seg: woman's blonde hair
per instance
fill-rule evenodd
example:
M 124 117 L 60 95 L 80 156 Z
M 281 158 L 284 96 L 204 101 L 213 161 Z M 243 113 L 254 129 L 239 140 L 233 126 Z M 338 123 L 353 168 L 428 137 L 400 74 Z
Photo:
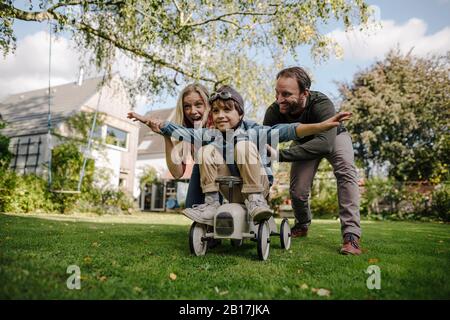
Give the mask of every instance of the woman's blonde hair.
M 205 111 L 203 115 L 202 122 L 205 125 L 207 125 L 210 110 L 209 97 L 208 89 L 204 86 L 198 83 L 194 83 L 188 85 L 183 89 L 179 95 L 176 107 L 175 116 L 175 123 L 187 127 L 192 126 L 186 120 L 184 115 L 184 111 L 183 100 L 187 95 L 193 92 L 198 93 L 204 102 L 205 106 Z

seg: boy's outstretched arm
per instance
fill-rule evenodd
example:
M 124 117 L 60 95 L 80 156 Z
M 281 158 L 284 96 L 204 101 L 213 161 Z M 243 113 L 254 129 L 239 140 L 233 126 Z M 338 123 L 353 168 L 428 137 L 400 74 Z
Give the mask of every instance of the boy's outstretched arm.
M 352 113 L 348 112 L 341 112 L 326 120 L 319 123 L 309 124 L 299 124 L 296 128 L 296 133 L 298 137 L 313 135 L 321 133 L 321 132 L 329 130 L 335 127 L 339 126 L 340 122 L 348 120 L 351 118 Z

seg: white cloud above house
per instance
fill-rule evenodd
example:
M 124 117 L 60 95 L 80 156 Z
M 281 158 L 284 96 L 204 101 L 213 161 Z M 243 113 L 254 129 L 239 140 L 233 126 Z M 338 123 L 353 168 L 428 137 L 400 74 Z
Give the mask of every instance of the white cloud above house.
M 49 35 L 47 31 L 38 31 L 38 32 L 28 35 L 18 41 L 16 50 L 13 54 L 9 54 L 6 58 L 0 57 L 0 100 L 11 94 L 33 90 L 48 87 L 49 77 Z M 77 81 L 80 70 L 80 55 L 74 45 L 73 41 L 62 36 L 56 37 L 53 34 L 52 38 L 51 61 L 51 85 L 54 86 Z M 129 58 L 122 53 L 118 52 L 115 64 L 112 69 L 124 76 L 132 79 L 138 76 L 141 69 L 139 63 Z M 148 99 L 143 96 L 138 96 L 136 102 L 137 110 L 144 110 Z M 84 78 L 102 75 L 102 72 L 97 72 L 94 70 L 85 70 L 84 74 Z
M 357 28 L 347 32 L 340 29 L 335 30 L 327 35 L 335 40 L 342 48 L 344 59 L 349 59 L 363 61 L 372 60 L 376 58 L 381 58 L 391 49 L 398 47 L 402 52 L 406 53 L 412 50 L 412 53 L 419 56 L 425 56 L 429 54 L 443 54 L 450 50 L 450 27 L 448 26 L 432 34 L 427 33 L 428 27 L 425 21 L 417 18 L 412 18 L 403 24 L 399 24 L 392 20 L 383 20 L 379 21 L 378 25 L 373 25 L 367 30 L 362 31 Z
M 15 53 L 9 54 L 6 58 L 0 57 L 0 97 L 4 97 L 10 94 L 42 88 L 48 86 L 49 50 L 49 37 L 48 32 L 40 31 L 39 32 L 29 35 L 18 41 Z M 79 57 L 76 51 L 71 48 L 70 41 L 63 37 L 52 38 L 52 70 L 51 85 L 57 85 L 77 80 L 79 69 Z

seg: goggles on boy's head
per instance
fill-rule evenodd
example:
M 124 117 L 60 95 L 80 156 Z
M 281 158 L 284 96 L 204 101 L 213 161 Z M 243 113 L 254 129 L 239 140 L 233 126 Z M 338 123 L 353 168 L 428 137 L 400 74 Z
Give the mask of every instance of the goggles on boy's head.
M 229 86 L 225 85 L 218 89 L 216 92 L 212 93 L 209 99 L 211 106 L 213 102 L 219 99 L 224 100 L 233 100 L 237 105 L 236 107 L 239 114 L 242 115 L 244 112 L 244 102 L 242 97 L 236 90 Z
M 214 102 L 216 100 L 220 98 L 222 100 L 227 100 L 232 99 L 232 95 L 230 92 L 224 91 L 218 91 L 220 92 L 215 92 L 211 94 L 209 100 L 210 104 Z

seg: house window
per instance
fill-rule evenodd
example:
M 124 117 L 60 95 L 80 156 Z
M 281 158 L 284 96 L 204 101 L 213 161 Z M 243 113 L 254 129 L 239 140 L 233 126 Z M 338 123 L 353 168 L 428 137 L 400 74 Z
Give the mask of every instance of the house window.
M 122 130 L 109 126 L 107 126 L 106 137 L 106 144 L 113 145 L 118 147 L 125 148 L 127 147 L 127 139 L 128 133 Z
M 96 125 L 93 133 L 93 139 L 100 140 L 101 140 L 103 135 L 102 130 L 103 132 L 102 128 L 103 130 L 102 126 L 100 126 Z
M 42 161 L 41 147 L 42 141 L 40 136 L 38 139 L 29 137 L 30 138 L 19 138 L 11 145 L 11 149 L 13 157 L 10 166 L 12 170 L 19 172 L 23 172 L 24 174 L 31 173 L 37 173 L 38 168 L 41 159 L 41 163 Z

